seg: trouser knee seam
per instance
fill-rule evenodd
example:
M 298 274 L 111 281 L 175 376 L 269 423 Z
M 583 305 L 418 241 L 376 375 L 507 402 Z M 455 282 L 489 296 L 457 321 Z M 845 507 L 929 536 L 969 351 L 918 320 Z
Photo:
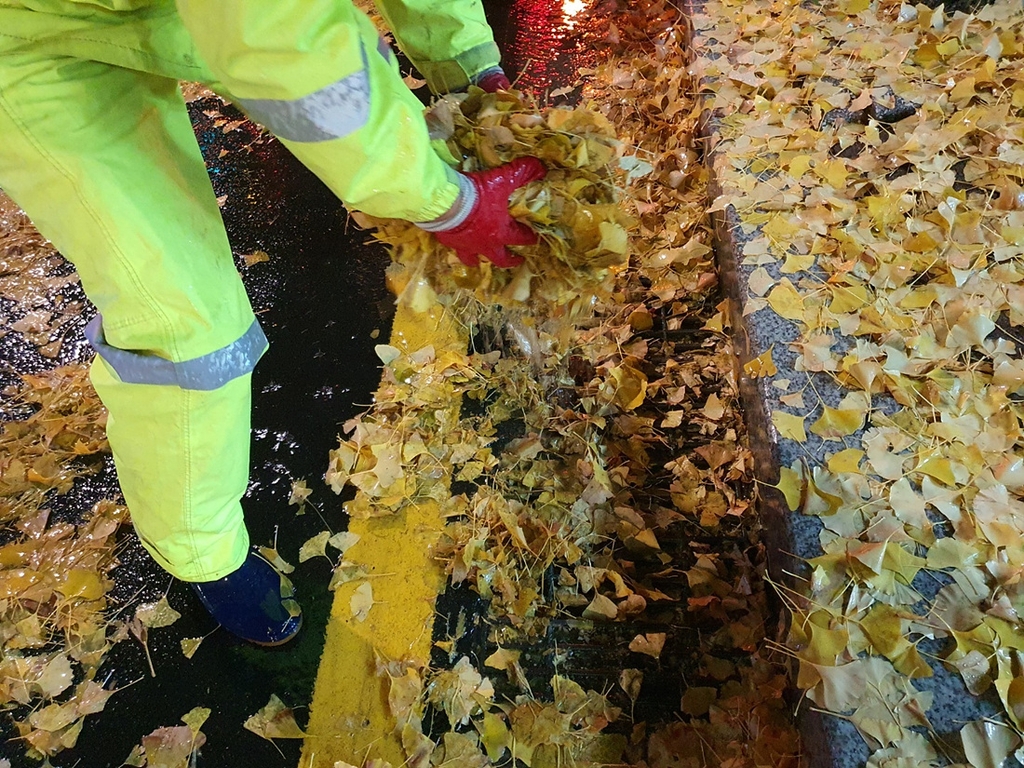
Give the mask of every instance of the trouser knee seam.
M 195 564 L 197 575 L 206 576 L 208 571 L 201 566 L 202 556 L 195 535 L 193 524 L 192 471 L 191 440 L 190 402 L 194 394 L 188 390 L 182 390 L 184 395 L 182 399 L 182 414 L 184 439 L 183 444 L 183 529 L 186 533 L 189 544 L 189 558 Z

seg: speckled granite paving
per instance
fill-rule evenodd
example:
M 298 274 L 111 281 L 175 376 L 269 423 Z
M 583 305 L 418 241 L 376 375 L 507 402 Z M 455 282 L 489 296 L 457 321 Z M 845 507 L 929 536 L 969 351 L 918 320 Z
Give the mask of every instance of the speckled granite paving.
M 812 433 L 803 444 L 779 436 L 770 418 L 773 411 L 781 407 L 780 396 L 800 390 L 812 375 L 814 388 L 824 404 L 836 407 L 845 392 L 826 374 L 810 374 L 796 369 L 797 354 L 788 347 L 799 336 L 795 324 L 767 309 L 742 318 L 740 309 L 752 294 L 747 283 L 756 266 L 742 263 L 743 246 L 760 232 L 744 233 L 733 207 L 714 214 L 715 247 L 725 294 L 730 298 L 741 374 L 740 386 L 758 479 L 766 484 L 778 484 L 780 468 L 801 461 L 824 464 L 827 454 L 835 450 L 835 443 L 827 443 Z M 798 589 L 801 575 L 809 572 L 804 561 L 822 554 L 818 536 L 822 528 L 820 519 L 789 510 L 781 493 L 771 488 L 763 488 L 760 501 L 773 578 Z M 958 731 L 967 722 L 997 715 L 1001 719 L 1002 707 L 993 688 L 981 699 L 969 693 L 959 675 L 936 662 L 933 677 L 913 680 L 915 688 L 933 692 L 934 700 L 927 714 L 934 728 L 933 741 L 940 742 L 951 763 L 965 762 Z M 872 752 L 850 721 L 815 711 L 811 701 L 803 700 L 798 716 L 808 762 L 811 767 L 863 768 Z M 702 139 L 710 150 L 704 161 L 712 170 L 711 199 L 728 190 L 722 188 L 714 169 L 727 158 L 727 150 L 715 145 L 718 126 L 715 116 L 708 114 L 702 124 Z M 771 348 L 777 375 L 755 379 L 742 375 L 742 365 Z M 911 585 L 929 601 L 949 581 L 940 574 L 922 571 Z M 940 654 L 945 641 L 925 641 L 920 646 L 923 653 Z M 891 399 L 875 395 L 874 406 L 888 412 L 898 407 Z M 690 17 L 703 13 L 701 0 L 688 0 L 685 6 Z M 771 381 L 790 379 L 788 391 L 771 386 Z M 696 31 L 692 43 L 699 55 L 703 33 Z M 821 406 L 808 414 L 807 423 L 812 423 L 821 413 Z M 766 267 L 773 278 L 780 279 L 779 265 Z M 837 333 L 838 349 L 853 342 Z M 1005 766 L 1020 765 L 1011 755 Z M 800 274 L 787 276 L 796 283 Z

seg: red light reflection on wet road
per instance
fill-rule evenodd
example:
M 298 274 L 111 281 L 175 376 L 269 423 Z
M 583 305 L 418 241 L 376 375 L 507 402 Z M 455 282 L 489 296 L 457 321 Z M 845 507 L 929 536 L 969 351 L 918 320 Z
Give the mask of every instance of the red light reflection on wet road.
M 517 88 L 540 95 L 549 89 L 571 84 L 579 68 L 593 66 L 596 51 L 575 37 L 585 26 L 587 19 L 583 12 L 588 6 L 587 0 L 518 0 L 508 10 L 508 37 L 502 46 L 505 61 L 512 64 L 510 73 Z

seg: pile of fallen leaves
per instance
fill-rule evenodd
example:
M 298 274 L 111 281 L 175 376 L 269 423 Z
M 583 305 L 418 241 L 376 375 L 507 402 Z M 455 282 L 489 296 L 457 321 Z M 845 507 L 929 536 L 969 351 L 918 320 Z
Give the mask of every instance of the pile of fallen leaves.
M 0 423 L 0 712 L 10 715 L 28 756 L 43 759 L 75 746 L 87 716 L 101 712 L 115 691 L 96 677 L 112 645 L 131 638 L 141 643 L 149 659 L 148 638 L 150 630 L 169 626 L 181 618 L 164 597 L 150 603 L 138 603 L 130 613 L 113 617 L 109 597 L 116 560 L 116 532 L 129 519 L 126 506 L 103 500 L 88 510 L 63 509 L 58 517 L 51 511 L 56 496 L 69 492 L 75 480 L 98 470 L 108 449 L 105 434 L 106 412 L 88 380 L 88 367 L 76 364 L 29 376 L 3 393 L 6 422 Z M 125 766 L 187 766 L 206 739 L 200 729 L 210 711 L 199 707 L 182 718 L 186 725 L 157 728 L 126 759 Z M 243 725 L 264 738 L 301 738 L 292 713 L 275 698 Z M 182 638 L 182 656 L 190 659 L 204 638 Z
M 1023 363 L 1020 333 L 1024 295 L 1024 20 L 1017 2 L 995 2 L 969 14 L 887 0 L 847 0 L 823 6 L 770 0 L 713 0 L 696 22 L 707 54 L 701 64 L 721 131 L 714 164 L 723 193 L 714 206 L 736 216 L 749 292 L 743 314 L 770 312 L 790 322 L 793 354 L 797 376 L 771 381 L 779 400 L 771 416 L 780 438 L 811 446 L 806 459 L 784 469 L 781 485 L 793 509 L 821 518 L 821 556 L 810 560 L 805 582 L 789 598 L 793 619 L 789 647 L 799 663 L 799 682 L 815 705 L 853 722 L 874 752 L 868 765 L 1000 764 L 1011 753 L 1024 762 L 1024 634 L 1021 630 L 1024 523 Z M 952 732 L 937 734 L 928 719 L 933 694 L 915 685 L 941 665 L 962 676 L 967 691 L 1001 702 L 1006 716 L 950 725 Z M 775 375 L 770 348 L 749 369 L 751 375 Z
M 348 483 L 361 491 L 345 508 L 354 516 L 393 514 L 416 500 L 434 499 L 451 521 L 437 550 L 454 585 L 467 584 L 488 601 L 493 653 L 479 666 L 456 652 L 458 637 L 438 643 L 451 654 L 452 668 L 425 670 L 400 660 L 379 662 L 398 731 L 411 765 L 482 766 L 514 759 L 532 767 L 631 761 L 656 766 L 796 766 L 800 747 L 783 699 L 787 677 L 764 657 L 769 616 L 763 585 L 764 555 L 751 499 L 751 460 L 740 420 L 732 351 L 725 337 L 705 208 L 707 177 L 692 143 L 698 114 L 678 12 L 662 3 L 636 2 L 617 17 L 608 37 L 627 42 L 628 56 L 612 55 L 595 74 L 585 107 L 537 110 L 515 94 L 471 96 L 457 103 L 454 134 L 465 168 L 490 167 L 515 156 L 537 154 L 564 171 L 547 197 L 534 185 L 514 207 L 546 236 L 519 271 L 466 270 L 423 234 L 405 225 L 384 225 L 380 236 L 393 247 L 406 299 L 426 307 L 437 297 L 477 332 L 469 354 L 379 347 L 384 375 L 372 409 L 344 426 L 348 436 L 332 454 L 327 480 L 338 493 Z M 548 680 L 531 679 L 523 664 L 525 649 L 548 642 L 553 619 L 568 619 L 597 639 L 612 627 L 645 627 L 608 653 L 628 659 L 610 690 L 588 691 L 561 673 Z M 677 664 L 683 655 L 696 659 L 661 723 L 633 720 L 655 677 L 684 674 Z M 614 235 L 602 240 L 573 229 L 579 200 L 569 193 L 574 183 L 608 193 L 596 203 Z M 435 743 L 423 732 L 428 713 L 442 712 L 451 729 Z M 341 581 L 362 578 L 357 565 L 341 561 Z M 621 186 L 629 215 L 614 212 L 615 184 Z M 590 132 L 599 127 L 601 154 L 592 151 Z M 700 646 L 688 648 L 688 627 L 696 628 Z M 597 158 L 603 178 L 595 180 L 587 164 Z M 564 309 L 574 290 L 587 299 Z
M 77 330 L 76 320 L 81 316 L 84 304 L 77 275 L 60 255 L 37 231 L 23 212 L 0 190 L 0 297 L 8 301 L 0 303 L 0 339 L 12 331 L 20 333 L 44 358 L 54 358 L 58 356 L 65 337 L 71 329 Z
M 88 381 L 85 367 L 71 366 L 28 377 L 20 388 L 5 393 L 6 406 L 24 417 L 0 424 L 0 520 L 3 524 L 0 572 L 0 709 L 14 710 L 16 726 L 31 755 L 50 755 L 74 745 L 86 715 L 101 711 L 112 692 L 94 679 L 111 643 L 106 615 L 109 573 L 115 564 L 113 536 L 126 517 L 126 508 L 109 501 L 100 502 L 76 521 L 51 520 L 49 504 L 54 495 L 67 492 L 76 478 L 95 470 L 107 447 L 104 431 L 105 413 Z
M 67 366 L 44 373 L 24 377 L 23 384 L 5 393 L 5 408 L 13 418 L 0 427 L 0 522 L 5 523 L 21 519 L 41 507 L 50 493 L 67 493 L 76 478 L 95 471 L 101 454 L 108 451 L 105 432 L 106 412 L 88 381 L 87 370 L 81 366 Z

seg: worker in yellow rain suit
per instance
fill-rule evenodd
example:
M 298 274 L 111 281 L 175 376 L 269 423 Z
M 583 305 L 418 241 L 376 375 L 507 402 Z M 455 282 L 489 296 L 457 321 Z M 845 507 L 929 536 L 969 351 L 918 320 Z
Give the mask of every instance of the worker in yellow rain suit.
M 248 480 L 251 371 L 267 345 L 237 274 L 214 195 L 178 88 L 178 80 L 201 81 L 231 100 L 276 135 L 350 207 L 381 217 L 401 218 L 420 223 L 471 265 L 481 253 L 504 267 L 517 262 L 505 245 L 534 242 L 534 234 L 507 214 L 510 190 L 544 174 L 532 157 L 482 174 L 457 174 L 431 151 L 420 103 L 403 84 L 393 55 L 366 16 L 344 0 L 0 0 L 0 186 L 26 211 L 41 231 L 76 265 L 87 294 L 100 311 L 86 332 L 97 353 L 91 380 L 109 411 L 108 437 L 137 533 L 152 556 L 171 574 L 195 584 L 202 600 L 225 628 L 263 645 L 284 642 L 297 632 L 301 620 L 269 565 L 251 552 L 239 502 Z M 493 90 L 508 86 L 478 0 L 387 0 L 381 4 L 401 43 L 437 93 L 477 84 Z

